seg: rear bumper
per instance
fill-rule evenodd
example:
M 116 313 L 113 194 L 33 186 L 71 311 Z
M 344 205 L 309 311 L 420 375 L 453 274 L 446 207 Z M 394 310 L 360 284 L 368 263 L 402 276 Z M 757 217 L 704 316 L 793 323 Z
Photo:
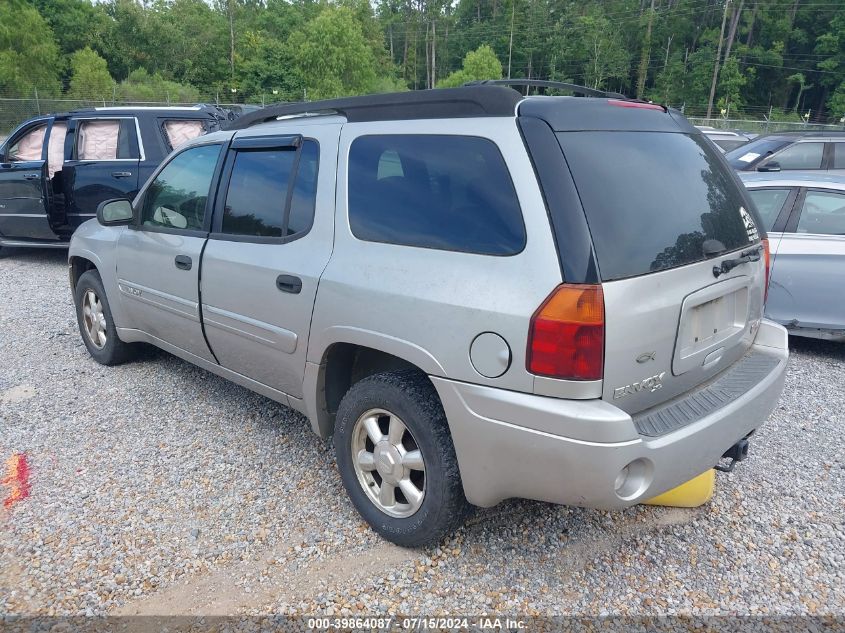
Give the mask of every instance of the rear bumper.
M 784 327 L 764 320 L 751 352 L 770 356 L 777 360 L 765 376 L 740 397 L 677 430 L 658 437 L 640 436 L 630 415 L 602 400 L 563 400 L 432 378 L 445 408 L 455 446 L 465 493 L 471 504 L 488 507 L 513 496 L 569 505 L 602 508 L 623 508 L 647 500 L 693 478 L 715 465 L 727 449 L 762 425 L 775 406 L 783 387 L 788 356 L 788 338 Z

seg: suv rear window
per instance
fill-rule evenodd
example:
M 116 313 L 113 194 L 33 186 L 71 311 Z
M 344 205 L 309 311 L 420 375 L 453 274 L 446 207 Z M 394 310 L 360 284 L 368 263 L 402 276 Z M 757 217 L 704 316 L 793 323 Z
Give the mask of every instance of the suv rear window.
M 523 250 L 526 238 L 520 207 L 510 175 L 498 147 L 490 140 L 477 137 L 442 135 L 375 135 L 361 137 L 353 141 L 349 155 L 349 222 L 353 234 L 361 240 L 490 255 L 512 255 Z
M 631 277 L 684 265 L 705 259 L 704 242 L 710 255 L 735 250 L 757 240 L 757 232 L 748 213 L 739 211 L 746 204 L 740 188 L 712 145 L 702 136 L 673 133 L 592 131 L 558 133 L 558 137 L 570 168 L 586 214 L 602 278 L 606 281 Z M 747 230 L 743 214 L 751 224 Z

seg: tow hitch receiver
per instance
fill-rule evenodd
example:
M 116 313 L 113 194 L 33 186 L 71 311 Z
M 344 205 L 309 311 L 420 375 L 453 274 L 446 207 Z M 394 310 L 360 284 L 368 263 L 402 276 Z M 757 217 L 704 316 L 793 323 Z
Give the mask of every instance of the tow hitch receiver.
M 727 467 L 720 464 L 715 465 L 714 468 L 719 471 L 729 473 L 733 471 L 737 462 L 740 462 L 746 459 L 748 455 L 749 443 L 747 439 L 741 439 L 722 455 L 722 459 L 726 458 L 731 460 Z

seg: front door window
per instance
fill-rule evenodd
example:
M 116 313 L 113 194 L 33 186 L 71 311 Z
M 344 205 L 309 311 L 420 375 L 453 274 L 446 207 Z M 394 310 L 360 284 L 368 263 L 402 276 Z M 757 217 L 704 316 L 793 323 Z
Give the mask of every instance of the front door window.
M 41 159 L 45 134 L 48 125 L 44 124 L 37 127 L 27 132 L 10 147 L 8 158 L 11 162 L 21 162 L 36 161 Z
M 204 145 L 187 149 L 174 157 L 156 177 L 147 190 L 142 207 L 140 222 L 145 227 L 191 230 L 203 230 L 206 208 L 210 186 L 221 149 L 221 145 Z

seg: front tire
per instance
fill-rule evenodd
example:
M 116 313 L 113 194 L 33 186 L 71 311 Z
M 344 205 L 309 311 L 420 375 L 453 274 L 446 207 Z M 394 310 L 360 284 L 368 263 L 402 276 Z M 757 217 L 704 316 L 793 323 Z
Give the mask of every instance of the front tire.
M 79 278 L 74 293 L 78 325 L 84 343 L 90 354 L 98 363 L 111 366 L 125 362 L 133 356 L 134 349 L 129 345 L 118 338 L 107 297 L 100 277 L 96 270 L 89 270 Z
M 456 455 L 443 408 L 429 379 L 417 370 L 380 373 L 364 379 L 353 385 L 343 398 L 338 409 L 334 434 L 336 458 L 344 486 L 356 510 L 381 536 L 400 546 L 417 547 L 435 543 L 462 525 L 471 508 L 464 495 Z

